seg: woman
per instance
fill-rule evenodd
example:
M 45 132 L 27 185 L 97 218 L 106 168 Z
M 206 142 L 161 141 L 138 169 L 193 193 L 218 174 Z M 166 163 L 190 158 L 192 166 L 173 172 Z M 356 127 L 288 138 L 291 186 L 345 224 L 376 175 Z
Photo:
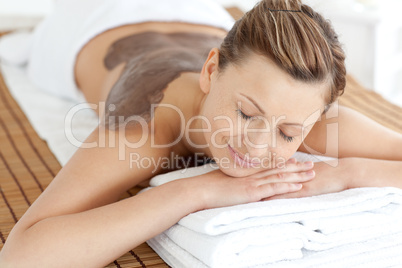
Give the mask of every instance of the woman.
M 63 13 L 75 6 L 80 7 L 69 31 L 58 31 L 61 53 L 47 55 L 49 48 L 55 48 L 44 41 L 36 45 L 49 46 L 31 58 L 30 74 L 34 81 L 48 83 L 55 77 L 63 96 L 73 97 L 78 93 L 73 90 L 77 85 L 88 102 L 97 104 L 106 101 L 105 113 L 98 111 L 103 121 L 84 142 L 99 144 L 93 148 L 80 148 L 16 225 L 10 234 L 0 256 L 1 267 L 99 267 L 107 264 L 148 239 L 167 229 L 189 213 L 200 210 L 276 198 L 299 197 L 339 191 L 352 187 L 381 186 L 402 187 L 402 151 L 393 149 L 402 145 L 402 136 L 384 128 L 354 111 L 333 104 L 345 87 L 344 55 L 336 35 L 328 22 L 310 8 L 296 0 L 263 0 L 234 25 L 229 33 L 225 32 L 227 14 L 208 1 L 154 1 L 152 9 L 165 11 L 137 22 L 130 5 L 142 5 L 142 10 L 150 11 L 148 1 L 134 1 L 102 1 L 77 3 L 73 1 L 60 2 L 62 12 L 56 10 L 54 17 L 37 30 L 37 36 L 52 35 L 50 28 L 58 20 L 69 22 Z M 133 154 L 149 161 L 171 156 L 189 157 L 200 154 L 215 160 L 220 169 L 207 174 L 168 183 L 116 203 L 123 192 L 169 169 L 156 164 L 146 165 L 133 165 Z M 289 158 L 298 150 L 306 152 L 320 152 L 340 158 L 339 162 L 319 163 L 299 163 Z M 104 30 L 100 34 L 96 16 L 111 21 L 120 21 L 113 28 L 102 26 Z M 114 8 L 132 15 L 133 23 L 122 23 Z M 41 62 L 54 73 L 50 79 L 48 72 L 33 67 Z M 158 17 L 173 12 L 178 19 Z M 80 30 L 92 33 L 85 38 L 79 36 Z M 86 13 L 91 6 L 99 6 L 90 14 Z M 106 146 L 99 146 L 101 138 L 106 141 Z M 70 80 L 74 70 L 76 85 Z M 185 9 L 189 12 L 184 15 L 176 11 Z M 88 17 L 89 23 L 81 23 L 83 17 Z

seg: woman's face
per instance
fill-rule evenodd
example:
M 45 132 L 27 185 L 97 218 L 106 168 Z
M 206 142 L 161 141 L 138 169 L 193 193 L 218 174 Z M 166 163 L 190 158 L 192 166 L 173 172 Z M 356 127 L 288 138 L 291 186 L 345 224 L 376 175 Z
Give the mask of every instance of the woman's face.
M 221 74 L 218 70 L 218 50 L 214 49 L 211 53 L 203 69 L 200 82 L 201 88 L 206 94 L 201 107 L 200 115 L 203 116 L 202 125 L 204 137 L 210 153 L 223 172 L 229 175 L 237 177 L 251 175 L 264 169 L 277 167 L 284 164 L 297 150 L 305 137 L 322 114 L 325 106 L 325 97 L 328 92 L 328 86 L 324 84 L 308 84 L 295 80 L 269 60 L 265 58 L 254 54 L 250 56 L 240 66 L 228 65 Z

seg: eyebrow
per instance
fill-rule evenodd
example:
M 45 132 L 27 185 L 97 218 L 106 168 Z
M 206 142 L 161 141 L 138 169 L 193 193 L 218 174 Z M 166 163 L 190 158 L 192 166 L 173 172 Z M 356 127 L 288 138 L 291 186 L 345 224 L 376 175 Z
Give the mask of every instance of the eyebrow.
M 259 106 L 255 100 L 248 96 L 242 93 L 239 94 L 246 98 L 255 105 L 258 110 L 264 115 L 266 114 L 264 110 Z M 283 123 L 283 124 L 288 126 L 303 127 L 303 124 L 295 123 Z
M 239 94 L 246 98 L 255 105 L 258 110 L 264 115 L 266 114 L 264 110 L 257 104 L 257 102 L 250 97 L 241 93 Z

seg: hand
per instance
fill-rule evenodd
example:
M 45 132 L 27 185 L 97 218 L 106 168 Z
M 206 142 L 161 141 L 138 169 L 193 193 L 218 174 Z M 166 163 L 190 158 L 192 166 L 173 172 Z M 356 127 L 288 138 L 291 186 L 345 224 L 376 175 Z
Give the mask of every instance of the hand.
M 265 200 L 306 197 L 329 193 L 338 192 L 345 190 L 349 188 L 349 183 L 352 179 L 352 170 L 355 168 L 362 168 L 355 165 L 354 159 L 350 158 L 343 158 L 345 159 L 334 160 L 325 162 L 321 162 L 315 163 L 314 172 L 315 170 L 316 175 L 314 179 L 303 183 L 303 186 L 301 190 L 296 192 L 277 195 L 263 199 Z
M 315 165 L 311 162 L 298 162 L 293 159 L 287 162 L 285 167 L 266 170 L 260 172 L 246 177 L 238 178 L 234 178 L 227 175 L 220 170 L 216 170 L 212 172 L 184 180 L 188 183 L 194 182 L 196 184 L 191 188 L 201 191 L 201 197 L 203 201 L 203 205 L 202 209 L 221 207 L 259 201 L 272 196 L 299 191 L 302 187 L 301 183 L 305 183 L 314 178 L 315 173 L 312 169 Z

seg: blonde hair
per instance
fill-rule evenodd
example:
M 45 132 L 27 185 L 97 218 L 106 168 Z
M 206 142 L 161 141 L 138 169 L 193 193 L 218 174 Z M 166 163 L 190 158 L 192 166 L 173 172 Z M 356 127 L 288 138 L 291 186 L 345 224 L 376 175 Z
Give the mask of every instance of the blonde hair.
M 338 96 L 342 95 L 345 87 L 346 81 L 345 55 L 337 35 L 329 22 L 307 5 L 302 4 L 300 0 L 262 0 L 256 6 L 237 21 L 224 40 L 220 48 L 219 65 L 219 70 L 223 72 L 228 64 L 239 64 L 244 61 L 251 52 L 264 56 L 272 60 L 281 68 L 297 80 L 309 83 L 329 82 L 330 90 L 327 101 L 328 104 L 334 102 Z

